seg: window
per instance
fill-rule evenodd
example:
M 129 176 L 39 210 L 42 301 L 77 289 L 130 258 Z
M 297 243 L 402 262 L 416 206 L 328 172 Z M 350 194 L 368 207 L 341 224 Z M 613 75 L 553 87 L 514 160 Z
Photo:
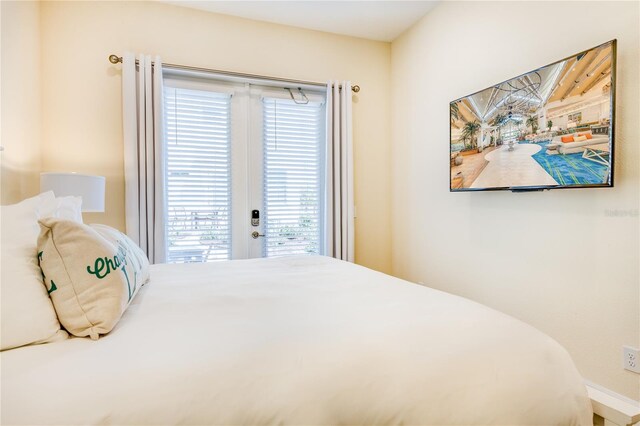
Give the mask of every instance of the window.
M 265 257 L 299 254 L 319 254 L 321 250 L 321 223 L 323 187 L 324 111 L 323 104 L 316 102 L 305 104 L 297 104 L 290 100 L 263 98 L 264 122 L 264 206 L 266 226 Z
M 568 122 L 576 122 L 578 123 L 582 121 L 582 112 L 575 112 L 577 113 L 568 114 Z
M 199 262 L 231 258 L 231 184 L 230 95 L 215 92 L 171 87 L 165 87 L 165 131 L 167 147 L 167 198 L 168 218 L 166 226 L 168 246 L 168 262 Z

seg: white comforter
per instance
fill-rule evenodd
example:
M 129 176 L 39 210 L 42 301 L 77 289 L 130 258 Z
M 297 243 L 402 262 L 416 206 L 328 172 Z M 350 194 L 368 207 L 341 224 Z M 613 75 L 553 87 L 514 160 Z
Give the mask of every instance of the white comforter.
M 116 328 L 101 340 L 78 339 L 2 352 L 2 424 L 408 424 L 495 424 L 580 425 L 591 424 L 591 408 L 581 378 L 565 350 L 549 337 L 515 319 L 468 300 L 384 275 L 358 266 L 322 257 L 265 259 L 194 265 L 154 265 L 151 282 L 141 291 Z

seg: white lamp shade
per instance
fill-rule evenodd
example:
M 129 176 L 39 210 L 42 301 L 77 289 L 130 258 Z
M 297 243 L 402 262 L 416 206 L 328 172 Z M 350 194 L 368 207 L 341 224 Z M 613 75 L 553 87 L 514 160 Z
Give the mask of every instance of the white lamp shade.
M 105 177 L 72 173 L 41 173 L 40 178 L 40 192 L 53 191 L 56 197 L 65 196 L 80 196 L 82 199 L 82 212 L 104 212 L 105 184 Z

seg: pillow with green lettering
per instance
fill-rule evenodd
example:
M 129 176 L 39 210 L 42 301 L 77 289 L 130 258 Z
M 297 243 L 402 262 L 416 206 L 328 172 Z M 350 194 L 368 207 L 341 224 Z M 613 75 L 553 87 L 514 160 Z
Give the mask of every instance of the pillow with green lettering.
M 86 225 L 58 218 L 46 218 L 39 221 L 41 230 L 38 240 L 38 251 L 42 270 L 47 288 L 57 289 L 49 293 L 60 322 L 69 333 L 80 337 L 89 336 L 94 340 L 112 330 L 142 285 L 149 281 L 149 262 L 142 250 L 125 235 L 115 229 L 100 225 Z
M 137 282 L 143 285 L 149 281 L 149 261 L 142 249 L 127 236 L 123 233 L 109 226 L 100 224 L 90 224 L 89 226 L 104 238 L 109 241 L 115 244 L 124 246 L 130 256 L 129 260 L 133 265 L 137 280 Z M 99 268 L 106 268 L 106 262 L 104 266 L 99 259 L 98 264 L 93 266 Z

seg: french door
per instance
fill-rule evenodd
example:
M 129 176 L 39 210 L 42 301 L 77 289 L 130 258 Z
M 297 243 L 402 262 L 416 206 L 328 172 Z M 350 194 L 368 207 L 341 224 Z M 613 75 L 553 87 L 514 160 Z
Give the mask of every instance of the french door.
M 164 103 L 165 135 L 167 146 L 167 219 L 168 262 L 180 263 L 304 254 L 325 254 L 325 155 L 326 149 L 325 120 L 325 96 L 323 92 L 302 91 L 235 83 L 172 76 L 165 79 Z

